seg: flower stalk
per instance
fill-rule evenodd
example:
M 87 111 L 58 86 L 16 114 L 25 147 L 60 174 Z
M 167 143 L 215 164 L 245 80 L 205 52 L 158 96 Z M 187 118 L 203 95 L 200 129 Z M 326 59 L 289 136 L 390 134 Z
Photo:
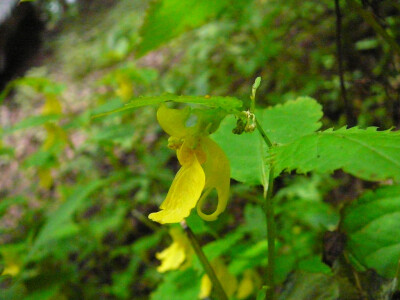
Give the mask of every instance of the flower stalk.
M 275 300 L 275 282 L 274 278 L 275 266 L 275 240 L 276 236 L 275 223 L 275 218 L 273 201 L 272 196 L 273 192 L 274 174 L 274 170 L 273 165 L 271 161 L 269 161 L 269 166 L 268 185 L 264 185 L 264 197 L 265 201 L 264 206 L 264 212 L 266 216 L 267 233 L 268 253 L 268 263 L 266 273 L 266 281 L 267 285 L 266 298 L 268 300 Z M 250 95 L 251 103 L 250 112 L 254 114 L 255 110 L 255 101 L 256 91 L 259 86 L 261 82 L 261 78 L 257 77 L 254 84 L 253 84 L 251 97 Z M 260 134 L 263 140 L 269 149 L 273 146 L 271 141 L 266 134 L 264 130 L 256 118 L 255 119 L 256 127 Z
M 266 273 L 266 281 L 267 285 L 266 300 L 275 300 L 275 283 L 274 279 L 275 265 L 275 241 L 276 235 L 275 222 L 274 205 L 272 197 L 273 192 L 274 176 L 274 170 L 272 162 L 270 160 L 269 165 L 268 184 L 264 186 L 264 197 L 265 201 L 264 206 L 264 212 L 266 217 L 267 227 L 268 258 L 268 263 Z M 272 143 L 259 123 L 256 118 L 256 123 L 257 129 L 269 149 L 272 147 Z
M 186 233 L 189 240 L 206 273 L 211 281 L 216 292 L 217 296 L 219 300 L 229 300 L 224 290 L 213 269 L 210 263 L 204 253 L 196 237 L 193 232 L 187 224 L 185 220 L 184 220 L 179 223 Z

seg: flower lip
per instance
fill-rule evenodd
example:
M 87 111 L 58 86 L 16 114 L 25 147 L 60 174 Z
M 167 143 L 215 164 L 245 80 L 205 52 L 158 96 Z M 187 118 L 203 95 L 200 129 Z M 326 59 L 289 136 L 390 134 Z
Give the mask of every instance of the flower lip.
M 212 140 L 207 136 L 211 125 L 207 120 L 211 119 L 209 112 L 205 115 L 206 121 L 201 119 L 202 113 L 198 111 L 198 117 L 196 125 L 192 127 L 186 127 L 186 123 L 190 115 L 190 108 L 186 108 L 182 110 L 168 108 L 163 103 L 157 111 L 157 118 L 161 127 L 171 136 L 168 140 L 168 147 L 175 150 L 181 167 L 173 181 L 166 198 L 160 207 L 161 211 L 149 215 L 149 218 L 162 224 L 167 223 L 177 223 L 189 216 L 191 210 L 199 202 L 197 209 L 199 216 L 208 221 L 216 220 L 218 216 L 225 210 L 229 196 L 230 180 L 230 171 L 229 162 L 223 150 Z M 213 189 L 217 190 L 218 202 L 216 210 L 210 214 L 203 213 L 202 208 L 203 204 L 209 193 Z

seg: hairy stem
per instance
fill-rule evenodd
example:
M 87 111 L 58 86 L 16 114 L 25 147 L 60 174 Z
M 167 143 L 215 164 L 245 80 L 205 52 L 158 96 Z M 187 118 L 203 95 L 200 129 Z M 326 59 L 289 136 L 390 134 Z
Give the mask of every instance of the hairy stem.
M 213 269 L 210 263 L 204 253 L 196 237 L 185 221 L 182 221 L 180 224 L 186 233 L 191 244 L 204 269 L 215 289 L 218 299 L 223 300 L 229 300 L 224 290 Z

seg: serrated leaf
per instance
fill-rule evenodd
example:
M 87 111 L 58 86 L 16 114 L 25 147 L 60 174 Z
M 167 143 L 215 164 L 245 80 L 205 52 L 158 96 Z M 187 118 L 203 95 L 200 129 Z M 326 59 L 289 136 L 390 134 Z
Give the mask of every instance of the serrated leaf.
M 331 129 L 302 137 L 291 143 L 281 146 L 273 147 L 271 154 L 274 156 L 274 162 L 277 176 L 282 170 L 296 170 L 300 173 L 305 173 L 310 171 L 327 172 L 331 172 L 337 169 L 342 169 L 346 172 L 366 180 L 377 181 L 388 179 L 393 179 L 400 180 L 400 131 L 378 131 L 373 127 L 362 129 L 354 127 L 349 129 L 343 128 L 335 131 Z
M 222 122 L 217 132 L 212 135 L 212 137 L 224 151 L 230 161 L 231 171 L 231 177 L 240 182 L 251 184 L 260 184 L 264 183 L 263 176 L 264 155 L 266 157 L 267 148 L 263 144 L 258 133 L 257 132 L 238 135 L 233 134 L 232 130 L 236 125 L 236 119 L 232 116 L 227 116 Z M 259 147 L 264 147 L 265 149 L 262 153 Z
M 400 256 L 400 186 L 396 186 L 384 187 L 372 192 L 366 194 L 346 208 L 343 219 L 342 228 L 348 235 L 347 248 L 361 263 L 370 268 L 374 268 L 379 274 L 388 278 L 395 276 Z
M 160 96 L 139 97 L 133 99 L 123 107 L 104 113 L 98 114 L 92 117 L 95 118 L 105 116 L 110 114 L 129 110 L 133 110 L 140 107 L 159 104 L 167 101 L 171 101 L 181 103 L 188 103 L 204 105 L 213 108 L 220 108 L 224 109 L 228 111 L 233 111 L 238 109 L 242 106 L 242 102 L 238 99 L 233 97 L 211 96 L 191 96 L 168 94 L 158 95 Z
M 231 177 L 238 181 L 250 184 L 265 184 L 268 179 L 263 175 L 268 174 L 268 167 L 265 161 L 267 157 L 267 148 L 264 142 L 260 137 L 259 132 L 245 133 L 241 135 L 236 135 L 232 133 L 232 129 L 236 127 L 236 122 L 233 116 L 228 116 L 222 121 L 219 130 L 211 136 L 222 148 L 226 153 L 231 165 Z M 295 140 L 300 137 L 307 135 L 319 129 L 321 125 L 319 120 L 322 116 L 322 111 L 321 107 L 313 98 L 301 97 L 293 101 L 289 101 L 284 104 L 256 111 L 256 116 L 264 130 L 273 143 L 288 143 Z
M 143 24 L 140 30 L 140 34 L 142 40 L 137 49 L 137 57 L 142 56 L 148 52 L 155 49 L 186 31 L 200 26 L 205 23 L 207 19 L 214 17 L 225 7 L 231 2 L 227 0 L 212 1 L 204 0 L 187 0 L 183 1 L 175 0 L 161 0 L 153 3 L 148 10 Z
M 307 135 L 321 128 L 321 124 L 320 120 L 323 115 L 321 105 L 315 100 L 309 97 L 300 97 L 294 100 L 265 109 L 257 111 L 256 115 L 267 135 L 273 143 L 283 144 L 291 142 L 302 136 Z

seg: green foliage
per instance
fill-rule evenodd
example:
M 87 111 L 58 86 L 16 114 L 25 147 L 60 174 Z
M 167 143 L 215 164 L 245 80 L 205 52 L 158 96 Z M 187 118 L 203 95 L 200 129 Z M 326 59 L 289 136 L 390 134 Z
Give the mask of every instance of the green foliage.
M 102 180 L 92 182 L 86 186 L 77 186 L 74 191 L 66 200 L 64 204 L 59 207 L 57 211 L 53 212 L 49 217 L 43 227 L 39 232 L 34 242 L 26 259 L 27 263 L 40 249 L 40 255 L 45 255 L 46 253 L 45 249 L 53 242 L 58 239 L 64 239 L 77 234 L 79 230 L 72 220 L 73 215 L 79 208 L 91 193 L 98 189 L 110 181 Z
M 291 275 L 288 282 L 286 284 L 285 292 L 281 294 L 279 299 L 289 299 L 287 300 L 296 299 L 302 300 L 311 299 L 322 300 L 329 299 L 333 300 L 338 299 L 339 295 L 339 287 L 337 283 L 332 277 L 324 274 L 312 273 L 298 272 Z
M 176 271 L 166 275 L 163 282 L 151 296 L 151 300 L 167 300 L 175 298 L 179 295 L 179 299 L 186 300 L 197 299 L 200 291 L 199 278 L 198 273 L 192 269 L 190 269 L 183 271 Z
M 157 48 L 161 45 L 169 41 L 173 38 L 186 31 L 197 27 L 205 23 L 207 19 L 214 17 L 223 10 L 226 6 L 230 4 L 228 0 L 215 1 L 211 2 L 206 0 L 190 0 L 183 2 L 175 0 L 166 0 L 162 1 L 154 1 L 148 10 L 143 24 L 140 30 L 140 34 L 143 40 L 138 44 L 137 56 L 142 56 L 148 52 Z
M 32 89 L 36 92 L 42 93 L 48 95 L 57 95 L 61 93 L 65 88 L 65 85 L 56 83 L 49 79 L 45 77 L 24 77 L 11 81 L 4 89 L 0 95 L 0 105 L 5 98 L 12 90 L 14 88 L 18 86 L 26 86 Z
M 170 94 L 166 94 L 166 95 L 146 97 L 140 97 L 132 100 L 124 106 L 115 110 L 99 114 L 93 117 L 100 117 L 108 115 L 114 113 L 132 110 L 141 107 L 151 105 L 159 104 L 164 102 L 171 101 L 179 103 L 185 103 L 198 104 L 214 108 L 220 108 L 224 109 L 228 111 L 234 111 L 242 106 L 242 102 L 234 97 L 206 96 L 181 96 Z
M 367 25 L 352 9 L 341 2 L 344 75 L 348 98 L 359 120 L 359 127 L 346 129 L 337 70 L 334 1 L 193 1 L 159 0 L 149 4 L 145 1 L 122 0 L 104 8 L 98 1 L 67 2 L 48 0 L 35 2 L 58 17 L 65 16 L 65 4 L 74 10 L 56 28 L 53 17 L 47 25 L 53 39 L 45 44 L 44 65 L 9 83 L 0 96 L 0 196 L 0 282 L 0 299 L 197 299 L 204 270 L 196 258 L 185 268 L 161 274 L 156 271 L 158 253 L 170 245 L 166 227 L 161 228 L 147 219 L 165 197 L 178 164 L 156 122 L 156 104 L 169 101 L 189 104 L 197 116 L 220 119 L 227 115 L 212 137 L 223 148 L 231 163 L 231 195 L 227 209 L 215 222 L 205 222 L 193 210 L 187 221 L 210 260 L 218 258 L 225 262 L 229 271 L 241 284 L 250 270 L 253 288 L 246 299 L 264 299 L 268 288 L 264 282 L 268 253 L 265 200 L 259 184 L 266 186 L 270 162 L 274 164 L 276 177 L 274 195 L 276 234 L 275 280 L 280 299 L 390 299 L 397 288 L 399 250 L 398 243 L 398 185 L 382 187 L 353 200 L 375 185 L 340 172 L 330 173 L 339 169 L 363 179 L 391 184 L 399 179 L 399 131 L 378 131 L 375 126 L 393 128 L 399 125 L 398 102 L 398 74 L 393 56 L 393 38 L 386 39 L 382 29 L 391 36 L 399 36 L 399 21 L 392 14 L 394 1 L 366 2 L 362 8 Z M 233 135 L 237 116 L 247 118 L 250 114 L 240 111 L 252 106 L 248 100 L 254 78 L 263 77 L 257 93 L 255 115 L 274 146 L 269 150 L 258 132 Z M 343 254 L 339 243 L 325 240 L 326 232 L 339 230 L 348 237 Z M 336 254 L 332 267 L 322 262 L 332 248 Z M 295 170 L 308 175 L 288 174 L 283 170 Z M 319 131 L 322 126 L 342 129 Z M 379 16 L 379 27 L 370 23 Z
M 263 181 L 263 166 L 265 166 L 264 160 L 265 148 L 257 132 L 249 134 L 235 135 L 232 133 L 232 129 L 236 127 L 236 119 L 232 116 L 227 116 L 222 122 L 218 131 L 211 137 L 219 144 L 226 154 L 230 162 L 231 170 L 231 177 L 238 181 L 253 184 L 261 184 Z M 248 147 L 249 145 L 253 145 L 253 147 Z M 247 149 L 247 152 L 242 150 Z
M 40 126 L 52 121 L 56 121 L 60 119 L 62 116 L 57 114 L 51 114 L 47 115 L 41 115 L 29 117 L 24 119 L 10 128 L 6 128 L 4 129 L 4 133 L 8 134 L 18 130 L 28 129 L 28 128 Z
M 388 278 L 394 277 L 398 269 L 398 265 L 400 257 L 399 232 L 400 196 L 400 186 L 389 186 L 378 189 L 374 192 L 367 193 L 347 207 L 345 211 L 342 226 L 341 226 L 348 236 L 347 249 L 356 259 L 366 267 L 375 269 L 379 274 Z
M 232 177 L 238 181 L 250 184 L 260 184 L 266 181 L 263 175 L 267 173 L 267 149 L 258 132 L 237 136 L 232 133 L 232 129 L 235 128 L 235 121 L 233 117 L 228 117 L 221 123 L 220 128 L 213 136 L 214 140 L 222 147 L 230 160 Z M 321 125 L 319 121 L 322 116 L 321 106 L 313 99 L 306 97 L 301 97 L 293 101 L 289 101 L 284 104 L 256 111 L 256 118 L 264 129 L 272 142 L 279 143 L 289 143 L 301 137 L 311 133 L 320 128 Z
M 284 170 L 296 170 L 301 173 L 305 173 L 310 171 L 327 172 L 331 172 L 337 169 L 342 168 L 346 172 L 366 180 L 376 181 L 388 179 L 392 178 L 398 180 L 400 179 L 400 152 L 398 151 L 400 142 L 400 133 L 392 131 L 379 131 L 375 128 L 362 129 L 355 127 L 350 129 L 342 128 L 335 131 L 331 129 L 302 137 L 291 143 L 273 148 L 272 152 L 274 163 L 276 167 L 277 174 Z

